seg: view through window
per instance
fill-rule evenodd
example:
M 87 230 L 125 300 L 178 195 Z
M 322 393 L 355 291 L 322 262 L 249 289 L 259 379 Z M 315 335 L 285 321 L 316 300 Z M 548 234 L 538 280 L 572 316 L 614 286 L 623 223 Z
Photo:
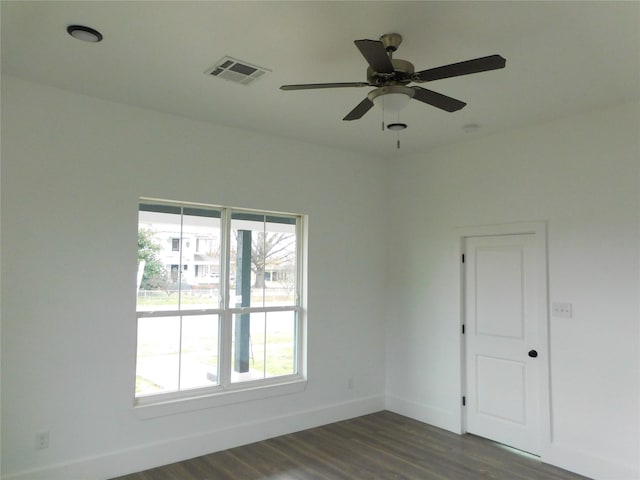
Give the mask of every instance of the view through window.
M 136 398 L 140 401 L 179 396 L 194 390 L 208 389 L 212 393 L 261 384 L 269 385 L 300 376 L 300 314 L 300 216 L 185 204 L 144 201 L 139 206 L 138 239 L 137 311 L 138 325 L 136 377 Z

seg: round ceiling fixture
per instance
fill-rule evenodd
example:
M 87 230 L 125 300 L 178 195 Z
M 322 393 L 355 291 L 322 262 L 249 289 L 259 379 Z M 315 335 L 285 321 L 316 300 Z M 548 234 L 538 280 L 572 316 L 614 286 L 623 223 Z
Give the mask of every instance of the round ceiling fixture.
M 103 37 L 101 33 L 94 29 L 86 26 L 78 25 L 71 25 L 67 27 L 67 32 L 74 38 L 83 41 L 87 42 L 96 43 L 102 41 Z
M 386 128 L 389 130 L 394 131 L 399 131 L 403 130 L 407 128 L 407 124 L 403 123 L 390 123 L 392 124 L 388 124 Z

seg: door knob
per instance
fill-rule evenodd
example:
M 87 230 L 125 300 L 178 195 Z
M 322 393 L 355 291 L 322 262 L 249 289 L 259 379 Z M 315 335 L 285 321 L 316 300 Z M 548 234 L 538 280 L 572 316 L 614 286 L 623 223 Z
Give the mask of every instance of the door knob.
M 531 350 L 528 352 L 528 356 L 532 358 L 536 358 L 538 356 L 538 352 L 535 350 Z

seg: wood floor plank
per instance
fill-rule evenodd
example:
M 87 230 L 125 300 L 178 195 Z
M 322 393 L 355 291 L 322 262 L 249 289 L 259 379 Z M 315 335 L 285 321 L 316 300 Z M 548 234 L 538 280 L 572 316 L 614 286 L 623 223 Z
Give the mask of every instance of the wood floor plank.
M 227 450 L 121 477 L 112 480 L 526 480 L 588 480 L 587 478 L 543 463 L 531 456 L 522 455 L 495 443 L 472 435 L 457 435 L 391 412 L 384 411 Z

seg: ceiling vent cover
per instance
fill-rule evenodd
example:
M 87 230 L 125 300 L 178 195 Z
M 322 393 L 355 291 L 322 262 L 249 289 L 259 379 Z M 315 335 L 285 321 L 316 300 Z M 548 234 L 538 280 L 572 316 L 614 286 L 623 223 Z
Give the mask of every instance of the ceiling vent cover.
M 205 72 L 206 74 L 236 83 L 247 85 L 258 79 L 270 71 L 270 70 L 228 56 L 221 59 L 216 65 Z

